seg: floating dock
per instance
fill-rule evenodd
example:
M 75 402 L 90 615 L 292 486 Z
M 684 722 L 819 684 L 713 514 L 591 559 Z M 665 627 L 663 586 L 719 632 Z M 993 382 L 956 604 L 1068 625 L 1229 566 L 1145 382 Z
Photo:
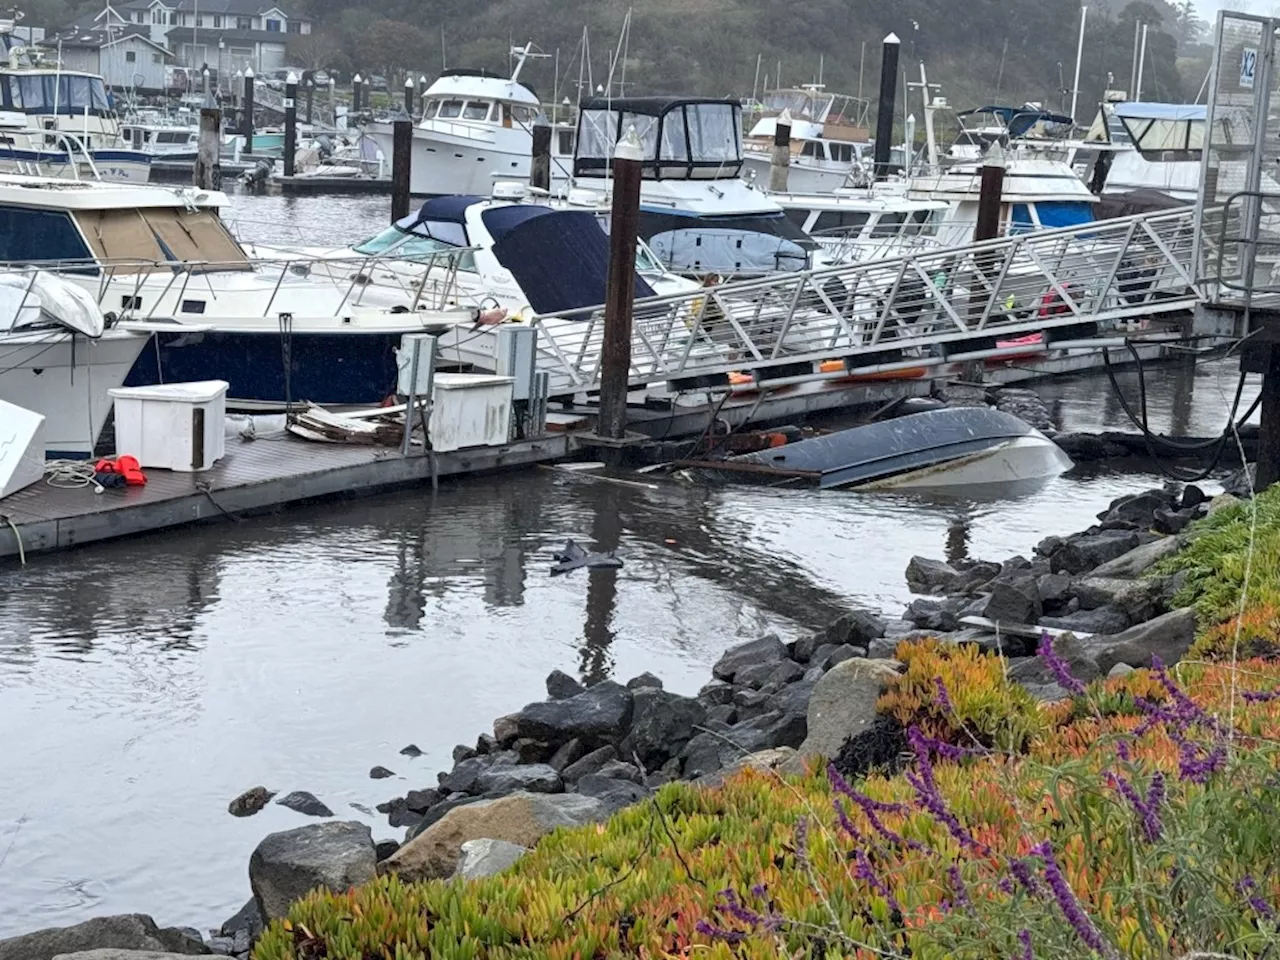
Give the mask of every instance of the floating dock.
M 205 521 L 226 520 L 234 516 L 319 499 L 372 494 L 432 481 L 432 458 L 419 453 L 402 458 L 398 450 L 384 447 L 319 444 L 284 433 L 252 440 L 228 439 L 226 456 L 207 471 L 193 473 L 147 470 L 148 483 L 141 487 L 110 488 L 95 494 L 93 486 L 55 487 L 42 480 L 0 501 L 0 558 L 15 558 Z M 496 471 L 564 459 L 574 448 L 573 438 L 562 434 L 514 442 L 500 447 L 478 447 L 434 454 L 436 476 L 443 478 Z

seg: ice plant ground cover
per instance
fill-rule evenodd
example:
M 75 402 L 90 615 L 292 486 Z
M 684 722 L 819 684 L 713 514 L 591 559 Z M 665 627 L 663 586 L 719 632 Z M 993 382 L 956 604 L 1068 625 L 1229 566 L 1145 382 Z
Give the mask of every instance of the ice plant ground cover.
M 1280 957 L 1280 661 L 1268 658 L 1280 592 L 1280 493 L 1259 497 L 1257 536 L 1248 558 L 1252 514 L 1248 505 L 1215 514 L 1166 572 L 1190 570 L 1181 598 L 1206 614 L 1198 658 L 1084 686 L 1073 682 L 1048 641 L 1040 651 L 1072 698 L 1042 706 L 1006 680 L 1002 660 L 970 649 L 925 642 L 899 648 L 906 670 L 878 707 L 909 731 L 901 772 L 819 769 L 789 779 L 746 771 L 716 790 L 675 783 L 602 825 L 551 835 L 506 874 L 470 883 L 405 884 L 389 876 L 344 894 L 316 893 L 294 905 L 288 921 L 271 926 L 254 953 L 256 960 L 309 958 L 690 957 L 1086 958 Z M 1246 567 L 1252 597 L 1235 627 Z

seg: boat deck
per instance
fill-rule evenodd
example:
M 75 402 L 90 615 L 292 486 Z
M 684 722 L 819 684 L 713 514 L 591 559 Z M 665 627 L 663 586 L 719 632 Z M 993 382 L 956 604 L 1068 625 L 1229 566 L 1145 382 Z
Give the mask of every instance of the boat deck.
M 108 488 L 98 495 L 92 486 L 63 488 L 40 481 L 0 501 L 0 558 L 11 558 L 177 527 L 321 498 L 366 495 L 431 480 L 430 458 L 420 455 L 401 457 L 397 448 L 313 443 L 285 434 L 251 440 L 227 439 L 227 455 L 206 472 L 186 473 L 155 469 L 147 471 L 148 483 L 142 487 Z M 570 436 L 558 435 L 517 442 L 501 447 L 480 447 L 436 454 L 437 475 L 442 478 L 493 471 L 555 460 L 568 455 L 574 442 Z

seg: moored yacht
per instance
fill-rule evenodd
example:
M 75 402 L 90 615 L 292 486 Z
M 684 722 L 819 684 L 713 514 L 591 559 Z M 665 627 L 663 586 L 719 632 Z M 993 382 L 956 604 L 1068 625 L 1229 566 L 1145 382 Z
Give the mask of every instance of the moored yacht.
M 779 118 L 785 112 L 791 121 L 790 140 L 792 153 L 788 176 L 789 190 L 804 194 L 829 192 L 842 187 L 854 170 L 870 152 L 867 123 L 869 103 L 856 97 L 828 92 L 818 83 L 799 88 L 771 91 L 764 96 L 763 114 L 746 134 L 743 149 L 743 176 L 764 186 L 769 183 L 773 141 Z

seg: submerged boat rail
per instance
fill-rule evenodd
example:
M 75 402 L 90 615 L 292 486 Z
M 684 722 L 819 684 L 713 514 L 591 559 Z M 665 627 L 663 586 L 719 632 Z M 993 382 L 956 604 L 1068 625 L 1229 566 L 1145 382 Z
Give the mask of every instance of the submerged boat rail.
M 634 387 L 669 380 L 675 385 L 727 383 L 729 373 L 748 373 L 754 381 L 837 378 L 936 365 L 950 362 L 1053 348 L 1054 330 L 1062 327 L 1060 341 L 1080 340 L 1115 322 L 1188 309 L 1198 300 L 1192 269 L 1195 212 L 1190 208 L 1020 234 L 966 246 L 915 252 L 891 259 L 728 283 L 685 294 L 636 300 L 630 381 Z M 540 364 L 550 372 L 553 394 L 584 393 L 598 388 L 604 323 L 602 307 L 538 317 Z M 1000 344 L 1043 331 L 1041 346 Z

